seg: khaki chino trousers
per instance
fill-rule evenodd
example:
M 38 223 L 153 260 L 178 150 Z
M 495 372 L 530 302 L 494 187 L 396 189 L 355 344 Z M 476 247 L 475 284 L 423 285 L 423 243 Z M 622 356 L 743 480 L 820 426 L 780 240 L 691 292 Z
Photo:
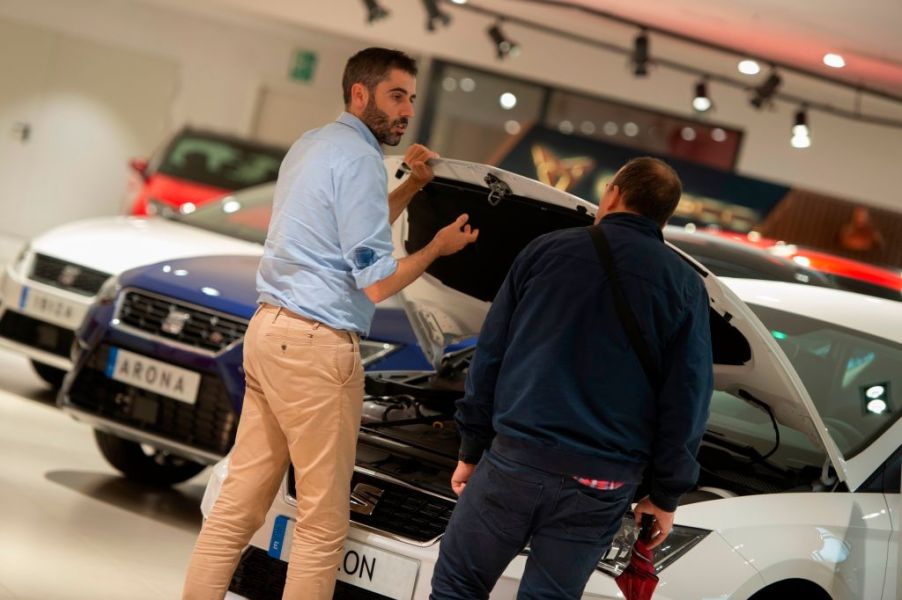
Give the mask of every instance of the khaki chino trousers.
M 235 443 L 230 456 L 229 470 L 220 494 L 198 537 L 188 568 L 183 596 L 185 600 L 222 600 L 242 551 L 263 522 L 290 462 L 294 465 L 297 484 L 297 513 L 283 599 L 324 600 L 332 598 L 343 544 L 349 526 L 349 489 L 354 463 L 363 394 L 363 375 L 357 334 L 333 329 L 280 308 L 263 303 L 251 320 L 244 341 L 244 365 L 247 385 Z

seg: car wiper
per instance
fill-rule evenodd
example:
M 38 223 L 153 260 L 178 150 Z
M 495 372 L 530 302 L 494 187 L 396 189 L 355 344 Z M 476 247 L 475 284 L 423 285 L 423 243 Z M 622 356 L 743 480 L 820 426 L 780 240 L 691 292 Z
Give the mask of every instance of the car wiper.
M 770 417 L 775 432 L 775 443 L 773 448 L 763 454 L 750 444 L 743 444 L 732 441 L 712 432 L 706 431 L 703 436 L 703 440 L 749 459 L 749 464 L 760 464 L 782 474 L 787 472 L 767 460 L 780 448 L 780 433 L 776 419 L 770 407 L 765 403 L 755 398 L 744 390 L 740 390 L 738 394 L 741 398 L 761 409 Z

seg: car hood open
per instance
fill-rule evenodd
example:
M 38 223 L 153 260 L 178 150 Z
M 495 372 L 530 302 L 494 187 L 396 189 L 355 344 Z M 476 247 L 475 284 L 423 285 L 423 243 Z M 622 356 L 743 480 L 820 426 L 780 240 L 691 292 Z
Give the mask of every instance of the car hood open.
M 472 226 L 480 230 L 479 241 L 456 254 L 436 260 L 422 277 L 399 293 L 425 355 L 439 369 L 446 345 L 478 334 L 493 299 L 516 255 L 527 243 L 539 235 L 562 228 L 591 225 L 598 206 L 538 182 L 491 166 L 448 159 L 431 161 L 436 178 L 418 193 L 392 231 L 399 256 L 410 255 L 426 245 L 440 228 L 453 221 L 460 213 L 468 213 Z M 844 478 L 841 456 L 789 361 L 749 307 L 708 270 L 682 252 L 670 246 L 699 272 L 710 296 L 715 388 L 766 403 L 779 421 L 802 432 L 828 453 L 840 477 Z M 401 157 L 389 157 L 385 161 L 390 181 L 397 182 L 401 175 Z

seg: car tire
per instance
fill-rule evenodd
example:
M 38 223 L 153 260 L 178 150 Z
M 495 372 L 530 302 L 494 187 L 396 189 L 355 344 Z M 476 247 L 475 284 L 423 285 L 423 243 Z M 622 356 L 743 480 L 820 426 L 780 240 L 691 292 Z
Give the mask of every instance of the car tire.
M 100 450 L 106 460 L 129 480 L 156 486 L 169 486 L 186 481 L 202 471 L 206 465 L 137 443 L 106 432 L 94 429 L 95 439 Z
M 62 386 L 63 380 L 68 371 L 66 371 L 31 359 L 32 368 L 41 379 L 48 384 L 55 390 L 59 390 Z

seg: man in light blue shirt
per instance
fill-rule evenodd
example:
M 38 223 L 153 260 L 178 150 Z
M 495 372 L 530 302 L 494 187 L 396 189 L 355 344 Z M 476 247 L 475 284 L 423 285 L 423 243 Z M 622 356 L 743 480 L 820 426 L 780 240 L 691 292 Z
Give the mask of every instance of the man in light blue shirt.
M 246 391 L 235 444 L 230 456 L 228 477 L 195 545 L 183 594 L 184 599 L 223 599 L 241 552 L 254 532 L 261 526 L 290 461 L 295 468 L 297 513 L 283 598 L 331 599 L 349 519 L 349 495 L 363 395 L 363 370 L 360 363 L 358 334 L 368 332 L 375 304 L 414 282 L 436 258 L 455 253 L 476 240 L 479 232 L 470 228 L 465 214 L 438 232 L 430 244 L 414 254 L 399 260 L 393 258 L 390 225 L 434 174 L 426 161 L 438 155 L 417 144 L 404 155 L 412 174 L 389 196 L 381 144 L 398 145 L 414 113 L 416 63 L 402 52 L 369 47 L 348 60 L 342 82 L 346 111 L 334 122 L 304 134 L 291 148 L 281 167 L 275 193 L 273 214 L 257 278 L 260 306 L 248 326 L 244 344 Z

